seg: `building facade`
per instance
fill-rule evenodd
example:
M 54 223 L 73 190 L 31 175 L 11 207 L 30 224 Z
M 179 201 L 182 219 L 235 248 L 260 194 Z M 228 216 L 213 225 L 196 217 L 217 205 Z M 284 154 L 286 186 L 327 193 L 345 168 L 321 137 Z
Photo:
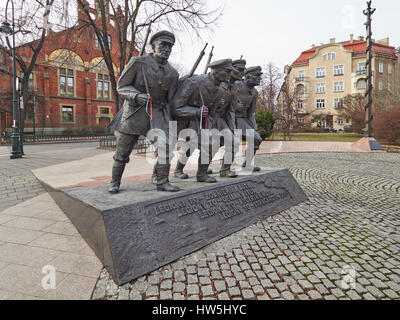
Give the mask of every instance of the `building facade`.
M 58 32 L 49 31 L 30 77 L 29 87 L 32 95 L 24 109 L 24 122 L 25 132 L 35 129 L 38 134 L 42 133 L 53 134 L 90 129 L 104 129 L 117 113 L 110 81 L 110 75 L 103 59 L 98 40 L 93 29 L 85 24 L 86 16 L 78 8 L 78 26 Z M 0 102 L 2 106 L 0 110 L 0 131 L 10 130 L 12 125 L 12 58 L 3 54 L 0 58 Z M 112 54 L 115 76 L 119 76 L 119 54 L 118 37 L 113 15 L 109 14 L 107 22 L 108 39 Z M 27 43 L 16 48 L 18 53 L 28 64 L 33 52 Z M 100 16 L 95 8 L 91 8 L 90 12 L 96 17 L 97 22 L 101 23 Z M 21 71 L 17 62 L 17 75 L 21 77 Z
M 309 124 L 316 126 L 327 127 L 338 130 L 343 130 L 345 126 L 351 125 L 351 120 L 345 117 L 343 111 L 343 98 L 350 94 L 366 94 L 366 50 L 367 44 L 362 36 L 355 40 L 351 34 L 349 41 L 338 42 L 334 39 L 330 39 L 329 43 L 318 46 L 313 45 L 311 49 L 305 51 L 289 66 L 285 67 L 285 75 L 288 86 L 297 93 L 295 105 L 298 124 Z M 374 90 L 392 92 L 398 89 L 399 76 L 398 55 L 396 48 L 389 45 L 389 38 L 374 42 L 372 47 L 373 57 L 372 63 L 373 69 L 373 82 Z

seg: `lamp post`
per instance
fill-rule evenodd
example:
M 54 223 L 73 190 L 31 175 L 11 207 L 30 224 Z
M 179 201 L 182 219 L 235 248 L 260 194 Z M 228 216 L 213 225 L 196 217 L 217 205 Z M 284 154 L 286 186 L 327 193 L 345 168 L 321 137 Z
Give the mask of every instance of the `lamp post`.
M 8 0 L 6 6 L 5 13 L 6 21 L 1 24 L 0 31 L 1 32 L 5 33 L 7 37 L 12 33 L 12 46 L 13 68 L 13 124 L 12 128 L 13 128 L 11 137 L 12 149 L 10 157 L 12 159 L 22 158 L 22 154 L 20 144 L 20 136 L 18 127 L 19 125 L 18 120 L 18 111 L 17 107 L 18 107 L 16 87 L 16 79 L 17 81 L 16 72 L 16 68 L 15 35 L 14 12 L 14 5 L 13 1 Z M 8 5 L 10 1 L 12 5 L 12 28 L 7 21 L 7 13 Z

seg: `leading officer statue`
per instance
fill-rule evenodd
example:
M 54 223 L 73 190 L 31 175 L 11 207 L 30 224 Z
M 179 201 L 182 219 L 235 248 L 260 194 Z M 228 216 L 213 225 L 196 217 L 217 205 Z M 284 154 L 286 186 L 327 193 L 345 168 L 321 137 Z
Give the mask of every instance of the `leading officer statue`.
M 121 98 L 125 100 L 121 120 L 114 126 L 117 143 L 112 172 L 112 180 L 109 192 L 114 194 L 119 192 L 122 176 L 132 150 L 141 135 L 146 136 L 150 130 L 161 133 L 153 135 L 152 143 L 157 142 L 158 159 L 155 167 L 157 186 L 157 191 L 176 192 L 181 189 L 169 183 L 170 159 L 169 122 L 171 118 L 169 104 L 176 90 L 179 76 L 177 71 L 167 62 L 175 42 L 175 37 L 171 32 L 162 31 L 153 35 L 150 40 L 153 51 L 150 55 L 131 58 L 129 62 L 119 78 L 117 90 Z

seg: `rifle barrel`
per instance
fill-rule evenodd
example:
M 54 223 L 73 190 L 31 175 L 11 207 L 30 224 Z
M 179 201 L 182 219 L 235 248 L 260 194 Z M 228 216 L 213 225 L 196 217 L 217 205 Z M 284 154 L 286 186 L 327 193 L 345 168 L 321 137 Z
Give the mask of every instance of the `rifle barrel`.
M 139 56 L 143 56 L 145 51 L 146 43 L 147 45 L 148 40 L 151 30 L 151 24 L 150 24 L 147 31 L 144 43 L 140 52 Z
M 213 56 L 214 45 L 211 50 L 209 55 L 208 60 L 205 67 L 204 74 L 206 74 L 208 70 L 209 65 L 211 62 L 211 60 Z
M 205 54 L 206 46 L 207 48 L 208 44 L 207 42 L 204 48 L 200 53 L 199 56 L 196 61 L 191 71 L 190 72 L 189 77 L 192 77 L 194 74 L 203 57 Z

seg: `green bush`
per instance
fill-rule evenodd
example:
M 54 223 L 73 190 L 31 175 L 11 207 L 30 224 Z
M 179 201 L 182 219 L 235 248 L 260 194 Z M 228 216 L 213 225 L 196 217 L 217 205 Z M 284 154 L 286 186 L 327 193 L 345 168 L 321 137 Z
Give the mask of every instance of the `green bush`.
M 258 128 L 258 132 L 263 140 L 264 140 L 270 137 L 273 131 L 275 120 L 271 111 L 257 110 L 255 114 L 255 117 Z

